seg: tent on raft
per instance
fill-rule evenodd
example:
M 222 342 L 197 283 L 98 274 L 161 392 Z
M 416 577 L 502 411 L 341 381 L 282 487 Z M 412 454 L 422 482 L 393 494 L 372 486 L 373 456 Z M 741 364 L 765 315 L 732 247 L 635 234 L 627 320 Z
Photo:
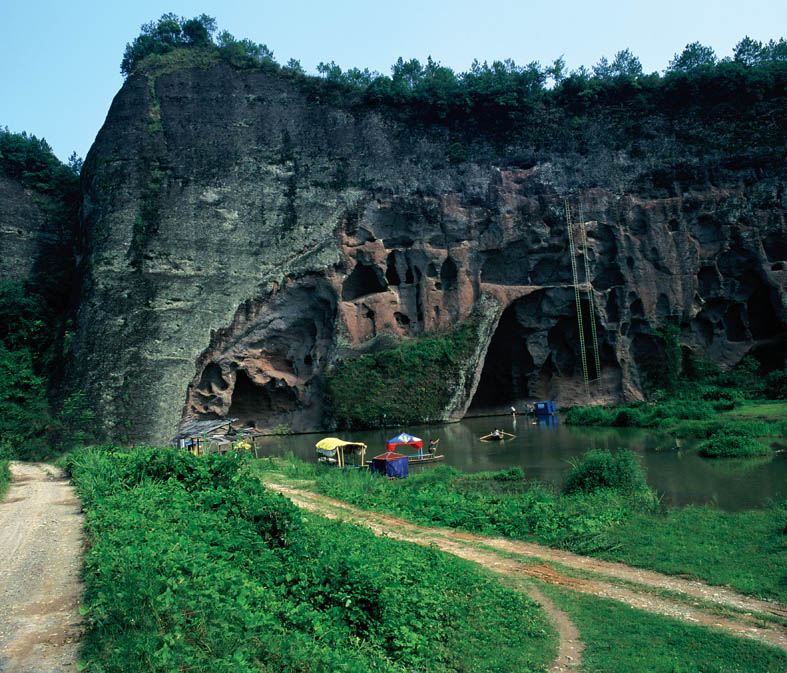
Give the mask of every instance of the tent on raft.
M 397 450 L 397 447 L 410 446 L 414 447 L 417 451 L 418 455 L 421 455 L 423 450 L 423 440 L 403 432 L 386 442 L 386 447 L 387 451 L 392 452 Z
M 404 455 L 390 451 L 374 457 L 370 466 L 371 472 L 382 474 L 390 478 L 405 478 L 409 475 L 408 457 Z
M 341 468 L 348 466 L 346 459 L 349 457 L 360 457 L 359 461 L 353 460 L 349 466 L 356 467 L 361 467 L 365 466 L 364 458 L 367 445 L 359 442 L 350 442 L 335 438 L 329 437 L 321 440 L 316 444 L 316 448 L 318 456 L 318 462 L 322 462 L 334 464 Z

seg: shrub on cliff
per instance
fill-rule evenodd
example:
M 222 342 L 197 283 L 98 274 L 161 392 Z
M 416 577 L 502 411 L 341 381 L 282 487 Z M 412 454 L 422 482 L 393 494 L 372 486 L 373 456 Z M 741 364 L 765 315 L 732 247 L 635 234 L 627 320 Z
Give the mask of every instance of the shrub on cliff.
M 341 428 L 356 428 L 405 425 L 435 419 L 448 403 L 458 383 L 463 364 L 472 352 L 475 344 L 474 325 L 469 321 L 450 334 L 442 337 L 428 337 L 403 343 L 396 348 L 342 362 L 326 378 L 326 387 L 332 416 Z

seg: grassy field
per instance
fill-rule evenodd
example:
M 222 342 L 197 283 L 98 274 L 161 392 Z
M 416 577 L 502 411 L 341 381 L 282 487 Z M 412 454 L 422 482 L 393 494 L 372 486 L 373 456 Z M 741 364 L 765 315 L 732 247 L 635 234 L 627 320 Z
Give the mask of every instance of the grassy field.
M 726 673 L 774 673 L 787 670 L 787 653 L 749 640 L 738 638 L 699 626 L 689 625 L 672 618 L 654 615 L 634 609 L 618 602 L 548 586 L 540 586 L 541 590 L 566 612 L 579 629 L 586 646 L 583 655 L 583 670 L 589 673 Z
M 164 449 L 106 449 L 79 449 L 64 461 L 86 509 L 85 622 L 81 670 L 89 672 L 181 671 L 244 672 L 276 671 L 299 672 L 510 671 L 543 672 L 556 653 L 556 635 L 539 605 L 498 582 L 475 565 L 431 549 L 381 538 L 364 529 L 304 514 L 283 497 L 268 491 L 248 471 L 245 460 L 234 455 L 196 458 L 187 453 Z
M 761 597 L 787 601 L 787 513 L 787 502 L 762 509 L 736 513 L 725 512 L 709 507 L 668 508 L 659 506 L 651 494 L 641 489 L 621 490 L 601 487 L 589 492 L 561 493 L 544 484 L 531 482 L 516 468 L 495 473 L 465 474 L 449 467 L 441 467 L 394 482 L 358 472 L 350 473 L 295 461 L 285 462 L 262 460 L 255 463 L 254 470 L 284 469 L 293 477 L 312 479 L 315 490 L 365 508 L 395 513 L 421 524 L 450 526 L 471 531 L 523 539 L 669 573 L 690 576 Z

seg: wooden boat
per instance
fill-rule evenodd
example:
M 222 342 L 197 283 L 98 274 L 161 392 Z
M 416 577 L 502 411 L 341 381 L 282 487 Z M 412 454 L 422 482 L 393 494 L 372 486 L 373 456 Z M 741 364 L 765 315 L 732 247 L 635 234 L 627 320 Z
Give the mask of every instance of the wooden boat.
M 416 455 L 412 456 L 408 456 L 408 464 L 422 464 L 436 462 L 440 461 L 445 459 L 445 455 L 438 455 L 426 453 L 420 456 Z
M 512 439 L 517 436 L 512 434 L 501 430 L 499 435 L 495 435 L 494 433 L 489 433 L 488 435 L 478 438 L 482 441 L 504 441 Z

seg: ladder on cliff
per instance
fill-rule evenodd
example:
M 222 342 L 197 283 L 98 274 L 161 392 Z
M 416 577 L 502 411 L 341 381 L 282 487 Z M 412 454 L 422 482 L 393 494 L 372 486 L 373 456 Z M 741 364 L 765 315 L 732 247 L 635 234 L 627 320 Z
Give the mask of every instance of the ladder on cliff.
M 601 391 L 601 369 L 595 318 L 593 290 L 590 280 L 589 265 L 587 255 L 587 238 L 583 210 L 580 202 L 580 220 L 581 250 L 576 247 L 574 239 L 573 226 L 568 198 L 565 198 L 565 207 L 566 223 L 569 242 L 569 248 L 576 308 L 584 386 L 588 402 L 590 398 L 590 383 L 597 383 L 599 395 Z M 592 380 L 589 375 L 587 347 L 585 339 L 585 332 L 581 299 L 581 289 L 587 292 L 588 312 L 588 317 L 590 324 L 591 344 L 595 370 L 595 376 Z M 578 252 L 582 252 L 584 264 L 585 283 L 579 283 L 576 256 Z

